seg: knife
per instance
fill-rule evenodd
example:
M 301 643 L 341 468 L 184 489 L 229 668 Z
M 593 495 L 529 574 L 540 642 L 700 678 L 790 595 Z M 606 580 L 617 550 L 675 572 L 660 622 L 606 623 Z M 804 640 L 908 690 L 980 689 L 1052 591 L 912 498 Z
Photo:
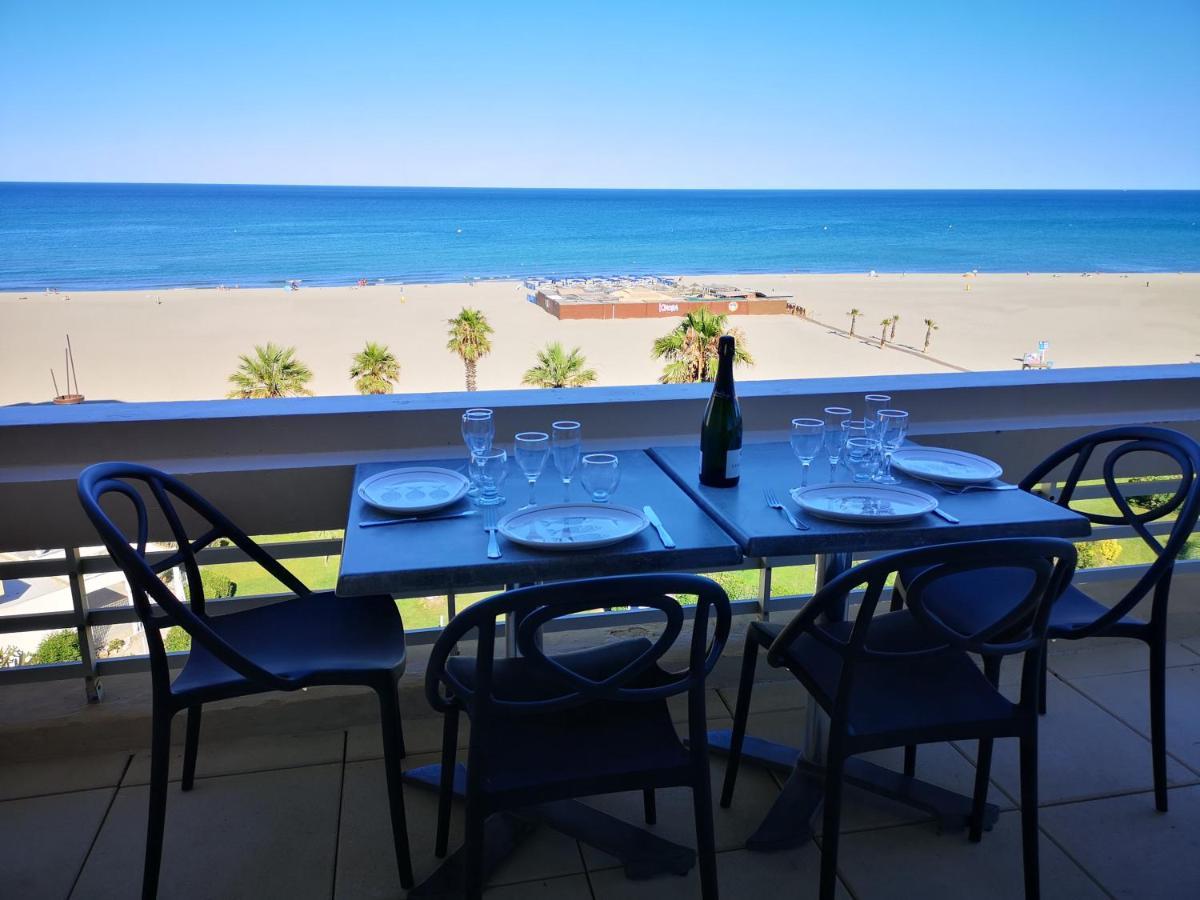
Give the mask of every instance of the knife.
M 414 516 L 394 519 L 363 521 L 359 523 L 359 528 L 365 528 L 422 522 L 446 520 L 473 516 L 477 514 L 474 509 L 462 512 L 436 516 Z
M 650 523 L 656 531 L 664 547 L 668 548 L 672 548 L 676 547 L 676 543 L 672 538 L 651 506 L 647 505 L 643 507 L 643 511 Z
M 960 520 L 956 517 L 940 508 L 941 507 L 935 507 L 932 511 L 933 513 L 947 522 L 953 524 L 959 524 Z

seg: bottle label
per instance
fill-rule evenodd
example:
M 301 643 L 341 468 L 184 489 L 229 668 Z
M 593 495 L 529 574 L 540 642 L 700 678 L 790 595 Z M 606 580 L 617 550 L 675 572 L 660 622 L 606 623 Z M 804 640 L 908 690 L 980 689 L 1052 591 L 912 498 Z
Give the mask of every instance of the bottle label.
M 741 448 L 731 449 L 727 451 L 725 477 L 730 479 L 740 477 L 740 462 Z

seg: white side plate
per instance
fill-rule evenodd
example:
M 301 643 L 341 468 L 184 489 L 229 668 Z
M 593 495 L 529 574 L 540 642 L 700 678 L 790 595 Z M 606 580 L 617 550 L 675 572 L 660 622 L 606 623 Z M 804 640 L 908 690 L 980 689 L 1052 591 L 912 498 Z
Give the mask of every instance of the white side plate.
M 447 469 L 432 467 L 413 467 L 385 471 L 366 478 L 358 486 L 358 494 L 363 501 L 372 506 L 388 512 L 417 514 L 443 508 L 456 502 L 465 495 L 469 487 L 469 480 L 460 473 Z
M 864 483 L 860 484 L 840 484 L 791 489 L 791 496 L 802 509 L 815 516 L 835 521 L 872 524 L 884 524 L 908 521 L 929 513 L 938 506 L 937 500 L 929 495 L 908 488 Z
M 565 503 L 540 506 L 511 513 L 498 522 L 499 533 L 511 542 L 528 547 L 547 550 L 576 550 L 600 547 L 618 543 L 637 535 L 649 525 L 648 520 L 640 510 L 613 504 Z
M 918 478 L 945 484 L 960 485 L 987 483 L 1000 477 L 1003 472 L 1002 467 L 993 461 L 977 455 L 951 449 L 914 447 L 901 449 L 893 452 L 892 465 L 902 473 Z

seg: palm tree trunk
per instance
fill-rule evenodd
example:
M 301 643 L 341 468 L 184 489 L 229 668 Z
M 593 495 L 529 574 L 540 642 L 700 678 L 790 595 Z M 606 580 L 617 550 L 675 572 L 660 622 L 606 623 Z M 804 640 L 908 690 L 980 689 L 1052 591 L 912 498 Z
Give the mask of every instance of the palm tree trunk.
M 927 329 L 924 342 L 923 352 L 927 352 L 930 344 L 931 336 L 931 330 Z
M 473 392 L 477 390 L 476 372 L 477 368 L 477 364 L 475 360 L 465 360 L 466 380 L 466 391 Z
M 853 337 L 855 334 L 855 317 L 851 317 L 851 324 L 849 332 L 849 337 Z

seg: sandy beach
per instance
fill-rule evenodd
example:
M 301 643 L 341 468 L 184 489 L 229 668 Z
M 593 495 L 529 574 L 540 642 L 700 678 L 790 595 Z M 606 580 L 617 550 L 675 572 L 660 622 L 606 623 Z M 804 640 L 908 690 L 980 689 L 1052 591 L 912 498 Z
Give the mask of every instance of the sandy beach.
M 515 388 L 540 347 L 552 339 L 581 348 L 604 386 L 655 382 L 662 365 L 649 354 L 652 341 L 672 328 L 675 319 L 561 322 L 526 301 L 526 288 L 516 280 L 468 284 L 421 284 L 301 289 L 198 289 L 0 294 L 0 404 L 48 401 L 52 396 L 51 367 L 62 381 L 64 334 L 71 334 L 81 391 L 91 400 L 180 400 L 224 397 L 239 355 L 268 340 L 292 347 L 313 372 L 312 391 L 322 395 L 354 393 L 348 373 L 351 357 L 368 339 L 388 343 L 402 365 L 398 393 L 463 390 L 462 362 L 446 350 L 446 321 L 465 305 L 482 310 L 494 328 L 493 352 L 479 364 L 479 389 Z M 734 317 L 757 364 L 738 373 L 739 380 L 1019 368 L 1019 358 L 1045 339 L 1056 367 L 1200 362 L 1200 274 L 985 274 L 955 275 L 712 275 L 687 278 L 793 295 L 810 317 L 780 316 Z M 895 345 L 879 348 L 880 319 L 899 314 Z M 863 310 L 854 341 L 845 335 L 852 306 Z M 927 317 L 938 323 L 928 355 L 921 353 Z

